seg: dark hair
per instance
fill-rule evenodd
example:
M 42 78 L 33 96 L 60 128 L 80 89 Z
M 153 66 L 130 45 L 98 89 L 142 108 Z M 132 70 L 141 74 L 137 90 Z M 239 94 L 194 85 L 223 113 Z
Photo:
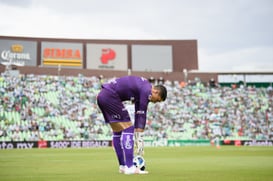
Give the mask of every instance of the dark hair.
M 167 97 L 167 90 L 165 86 L 161 85 L 155 85 L 154 88 L 159 90 L 161 92 L 159 93 L 162 100 L 163 101 L 165 101 Z

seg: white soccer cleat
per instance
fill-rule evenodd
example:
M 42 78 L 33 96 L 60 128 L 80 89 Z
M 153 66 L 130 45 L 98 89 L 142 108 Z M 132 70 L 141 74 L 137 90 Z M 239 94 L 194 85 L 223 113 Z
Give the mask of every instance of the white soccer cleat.
M 119 168 L 119 173 L 122 173 L 122 175 L 125 171 L 126 166 L 122 165 L 120 165 Z
M 135 174 L 148 174 L 148 171 L 143 171 L 133 165 L 133 166 L 129 168 L 127 167 L 125 167 L 124 174 L 128 175 Z

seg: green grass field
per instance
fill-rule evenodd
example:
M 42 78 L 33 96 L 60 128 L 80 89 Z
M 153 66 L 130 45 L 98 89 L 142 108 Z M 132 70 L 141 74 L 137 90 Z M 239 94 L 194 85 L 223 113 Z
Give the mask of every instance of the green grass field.
M 137 180 L 146 181 L 167 181 L 171 180 L 188 181 L 199 181 L 203 180 L 214 181 L 273 181 L 273 147 L 246 147 L 224 146 L 219 149 L 212 147 L 199 147 L 169 147 L 145 148 L 145 156 L 147 169 L 150 173 L 147 175 L 127 175 L 119 174 L 117 162 L 112 148 L 71 149 L 73 148 L 61 149 L 33 149 L 25 150 L 21 149 L 5 150 L 0 150 L 0 180 L 3 181 L 67 181 L 106 181 L 110 180 L 121 181 L 132 181 Z

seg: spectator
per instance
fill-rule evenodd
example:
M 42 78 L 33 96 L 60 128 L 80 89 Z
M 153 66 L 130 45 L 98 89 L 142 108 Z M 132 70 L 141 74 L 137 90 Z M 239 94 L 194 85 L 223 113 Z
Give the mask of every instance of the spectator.
M 40 136 L 44 136 L 44 139 L 82 139 L 110 139 L 111 132 L 105 124 L 101 115 L 96 105 L 96 95 L 100 88 L 100 84 L 106 80 L 103 76 L 99 77 L 64 77 L 46 76 L 26 75 L 23 79 L 4 76 L 0 76 L 0 131 L 2 140 L 7 140 L 18 139 L 18 135 L 27 135 L 25 139 L 32 140 L 38 140 Z M 163 130 L 158 130 L 159 124 L 164 129 L 164 138 L 173 139 L 209 139 L 209 131 L 215 122 L 210 119 L 216 119 L 220 126 L 222 133 L 221 139 L 232 137 L 248 139 L 268 139 L 273 137 L 273 116 L 272 85 L 267 88 L 244 87 L 235 87 L 205 86 L 198 82 L 188 85 L 182 85 L 177 81 L 171 82 L 165 79 L 163 84 L 167 87 L 169 95 L 165 102 L 158 105 L 150 105 L 149 109 L 153 112 L 147 115 L 147 129 L 146 136 L 153 139 L 158 139 L 158 132 Z M 153 77 L 149 81 L 156 81 Z M 103 133 L 97 136 L 97 132 Z M 93 125 L 101 125 L 98 127 Z M 152 120 L 152 125 L 149 120 Z

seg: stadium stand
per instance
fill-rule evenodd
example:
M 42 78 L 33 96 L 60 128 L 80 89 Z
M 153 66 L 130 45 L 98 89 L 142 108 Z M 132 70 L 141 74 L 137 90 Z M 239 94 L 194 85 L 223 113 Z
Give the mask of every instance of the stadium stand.
M 96 96 L 100 88 L 101 83 L 108 80 L 98 77 L 85 77 L 81 75 L 74 77 L 39 75 L 23 75 L 19 77 L 12 77 L 2 74 L 0 77 L 0 141 L 25 141 L 52 140 L 111 140 L 111 132 L 108 125 L 105 125 L 102 115 L 96 105 Z M 186 86 L 177 81 L 171 82 L 167 80 L 164 83 L 168 90 L 168 99 L 163 103 L 149 105 L 149 109 L 146 134 L 145 139 L 149 140 L 168 139 L 172 140 L 177 139 L 184 140 L 209 139 L 216 135 L 220 135 L 221 139 L 240 140 L 251 140 L 273 139 L 273 113 L 272 88 L 241 87 L 237 88 L 216 86 L 216 87 L 207 86 L 199 82 L 195 84 Z

